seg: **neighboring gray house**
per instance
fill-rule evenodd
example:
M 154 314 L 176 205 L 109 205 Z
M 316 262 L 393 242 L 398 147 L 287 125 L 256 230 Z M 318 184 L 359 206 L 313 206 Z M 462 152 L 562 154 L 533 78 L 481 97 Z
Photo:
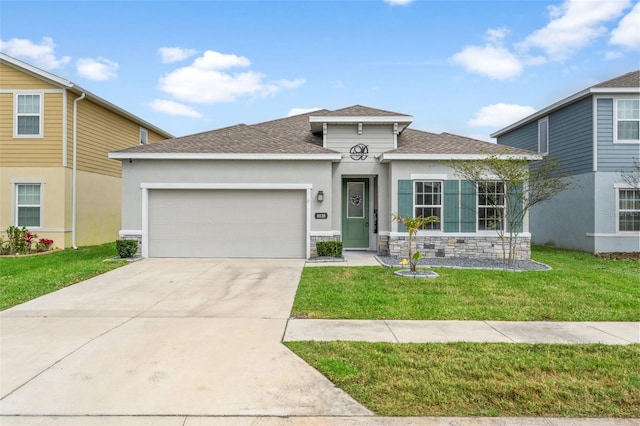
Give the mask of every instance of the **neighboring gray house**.
M 407 234 L 392 218 L 392 213 L 439 216 L 441 222 L 418 234 L 419 249 L 426 256 L 502 257 L 502 247 L 495 230 L 489 228 L 487 218 L 494 216 L 496 207 L 481 204 L 488 194 L 478 196 L 475 185 L 459 179 L 441 160 L 456 159 L 476 160 L 495 153 L 530 159 L 542 158 L 534 152 L 492 144 L 446 133 L 436 134 L 409 129 L 412 116 L 359 106 L 334 111 L 324 110 L 252 125 L 243 124 L 110 153 L 109 157 L 122 160 L 123 186 L 123 219 L 120 234 L 123 238 L 139 238 L 144 257 L 256 257 L 307 258 L 316 254 L 315 243 L 320 240 L 342 240 L 345 249 L 370 250 L 382 254 L 405 255 Z M 530 237 L 525 219 L 518 258 L 530 257 Z M 487 185 L 496 197 L 503 198 L 504 188 L 500 185 Z
M 536 151 L 544 155 L 549 155 L 564 164 L 577 184 L 574 188 L 563 192 L 552 199 L 533 208 L 530 213 L 530 227 L 534 243 L 544 244 L 553 242 L 556 246 L 587 251 L 594 253 L 613 252 L 640 252 L 640 187 L 625 182 L 621 174 L 634 172 L 634 162 L 640 161 L 640 71 L 635 71 L 588 88 L 539 111 L 530 116 L 490 135 L 497 138 L 498 144 Z

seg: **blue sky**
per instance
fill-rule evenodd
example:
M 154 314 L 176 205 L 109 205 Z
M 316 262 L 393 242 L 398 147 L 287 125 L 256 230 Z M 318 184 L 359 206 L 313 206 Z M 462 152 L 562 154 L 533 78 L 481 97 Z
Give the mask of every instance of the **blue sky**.
M 448 132 L 488 140 L 490 133 L 556 101 L 599 82 L 640 68 L 640 5 L 638 0 L 482 1 L 380 0 L 216 1 L 0 1 L 0 51 L 63 77 L 177 136 L 243 123 L 252 124 L 315 108 L 337 109 L 357 104 L 413 115 L 413 128 L 433 132 Z

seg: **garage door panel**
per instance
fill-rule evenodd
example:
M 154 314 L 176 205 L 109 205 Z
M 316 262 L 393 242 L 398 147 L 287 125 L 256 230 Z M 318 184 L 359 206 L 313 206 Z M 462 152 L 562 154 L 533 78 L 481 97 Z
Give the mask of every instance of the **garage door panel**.
M 149 257 L 253 257 L 304 258 L 306 254 L 306 192 L 298 190 L 149 190 Z

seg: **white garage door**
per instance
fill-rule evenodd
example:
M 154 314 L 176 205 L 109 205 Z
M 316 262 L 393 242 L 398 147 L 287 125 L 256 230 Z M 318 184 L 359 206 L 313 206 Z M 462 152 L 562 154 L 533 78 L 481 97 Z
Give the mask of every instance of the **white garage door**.
M 149 257 L 224 257 L 247 258 L 263 257 L 270 258 L 306 258 L 306 190 L 262 190 L 214 189 L 154 189 L 149 191 L 149 238 Z

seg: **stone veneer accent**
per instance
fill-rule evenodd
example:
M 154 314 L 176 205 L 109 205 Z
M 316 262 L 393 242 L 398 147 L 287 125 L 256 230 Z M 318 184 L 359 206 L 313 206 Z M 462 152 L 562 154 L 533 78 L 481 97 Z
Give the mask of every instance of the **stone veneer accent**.
M 497 236 L 459 236 L 455 237 L 441 236 L 414 236 L 414 252 L 419 251 L 425 258 L 448 257 L 481 258 L 490 259 L 502 259 L 508 255 L 508 237 L 505 236 L 504 241 Z M 379 236 L 378 243 L 378 254 L 383 256 L 406 257 L 408 253 L 408 236 L 391 237 L 387 236 Z M 529 260 L 531 255 L 530 247 L 531 241 L 529 237 L 518 237 L 516 249 L 516 260 Z M 503 243 L 505 251 L 503 253 Z
M 327 236 L 312 236 L 314 235 L 310 236 L 310 257 L 316 257 L 317 253 L 316 242 L 321 241 L 340 241 L 341 239 L 339 235 Z
M 138 248 L 136 254 L 136 256 L 141 256 L 142 250 L 142 235 L 138 233 L 128 233 L 125 231 L 120 231 L 119 234 L 120 239 L 127 240 L 136 240 L 138 243 Z

